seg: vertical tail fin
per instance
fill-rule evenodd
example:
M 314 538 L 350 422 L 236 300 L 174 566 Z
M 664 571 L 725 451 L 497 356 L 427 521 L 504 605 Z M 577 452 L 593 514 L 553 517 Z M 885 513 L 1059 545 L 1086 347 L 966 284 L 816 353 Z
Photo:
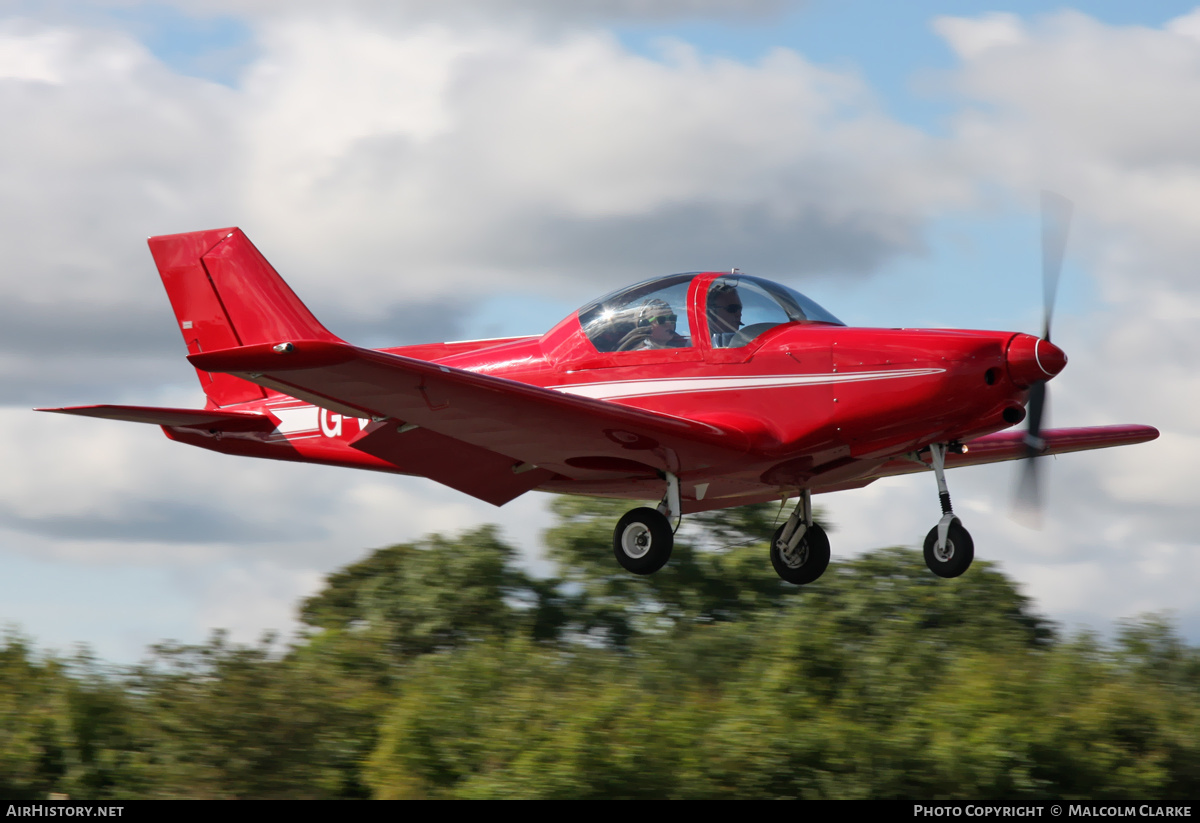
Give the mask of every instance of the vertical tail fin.
M 265 342 L 296 340 L 318 340 L 336 342 L 340 339 L 327 332 L 239 228 L 227 228 L 149 238 L 148 243 L 169 298 L 190 355 Z M 200 382 L 211 403 L 219 407 L 264 398 L 265 394 L 259 386 L 229 375 L 198 371 Z

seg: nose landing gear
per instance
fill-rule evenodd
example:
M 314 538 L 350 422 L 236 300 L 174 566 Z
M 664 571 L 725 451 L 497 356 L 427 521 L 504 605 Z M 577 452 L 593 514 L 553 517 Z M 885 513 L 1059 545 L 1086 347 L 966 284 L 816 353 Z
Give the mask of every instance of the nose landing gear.
M 931 460 L 937 483 L 943 515 L 936 526 L 929 532 L 924 541 L 924 558 L 928 568 L 936 575 L 945 578 L 953 578 L 961 575 L 972 565 L 974 550 L 972 538 L 952 510 L 948 488 L 945 479 L 945 458 L 947 444 L 930 444 Z

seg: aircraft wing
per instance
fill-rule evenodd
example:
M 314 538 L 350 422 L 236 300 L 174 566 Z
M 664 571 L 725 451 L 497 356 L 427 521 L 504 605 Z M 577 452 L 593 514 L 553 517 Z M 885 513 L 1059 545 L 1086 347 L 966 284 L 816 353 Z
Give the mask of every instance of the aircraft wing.
M 255 345 L 191 355 L 188 361 L 205 371 L 228 373 L 346 415 L 388 419 L 402 437 L 406 427 L 419 427 L 512 459 L 514 473 L 540 467 L 572 478 L 600 471 L 610 476 L 659 470 L 695 470 L 729 463 L 747 454 L 748 442 L 744 435 L 712 425 L 564 393 L 528 384 L 338 342 L 305 340 L 291 343 Z
M 228 432 L 272 431 L 275 427 L 274 422 L 265 415 L 247 412 L 112 405 L 92 405 L 73 407 L 35 409 L 39 411 L 151 424 L 163 426 L 211 429 Z
M 1040 433 L 1045 445 L 1039 455 L 1049 455 L 1135 444 L 1157 439 L 1159 432 L 1154 427 L 1142 425 L 1113 425 L 1109 426 L 1069 428 L 1044 430 Z M 1020 459 L 1026 457 L 1025 432 L 1013 430 L 994 433 L 966 442 L 963 454 L 951 453 L 946 455 L 946 468 L 993 463 Z M 930 469 L 929 456 L 923 455 L 920 463 L 908 459 L 894 459 L 882 465 L 873 477 L 895 476 Z

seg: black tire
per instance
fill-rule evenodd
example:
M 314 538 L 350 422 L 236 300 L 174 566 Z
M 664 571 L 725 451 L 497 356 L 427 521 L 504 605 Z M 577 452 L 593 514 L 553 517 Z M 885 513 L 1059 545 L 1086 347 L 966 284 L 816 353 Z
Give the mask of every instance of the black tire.
M 673 533 L 669 522 L 665 516 L 655 509 L 643 507 L 632 510 L 622 517 L 614 530 L 613 539 L 614 554 L 618 562 L 625 570 L 638 575 L 649 575 L 661 569 L 669 559 L 673 548 Z
M 820 526 L 814 523 L 805 533 L 795 550 L 789 554 L 785 554 L 781 541 L 784 525 L 778 528 L 772 538 L 770 552 L 771 562 L 777 574 L 785 581 L 797 585 L 810 583 L 818 579 L 825 571 L 830 561 L 831 554 L 828 536 Z
M 973 539 L 956 518 L 949 526 L 946 547 L 940 554 L 936 549 L 937 537 L 937 526 L 930 530 L 924 542 L 924 556 L 927 566 L 934 574 L 944 578 L 955 578 L 965 573 L 972 563 L 974 555 Z

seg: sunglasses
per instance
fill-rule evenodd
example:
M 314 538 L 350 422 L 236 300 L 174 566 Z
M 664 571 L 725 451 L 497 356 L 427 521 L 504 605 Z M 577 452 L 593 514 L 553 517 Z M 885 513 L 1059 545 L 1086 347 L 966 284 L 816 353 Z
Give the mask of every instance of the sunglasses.
M 677 314 L 669 314 L 650 318 L 650 323 L 664 325 L 670 323 L 675 323 L 677 320 Z
M 741 304 L 731 304 L 724 306 L 714 308 L 718 310 L 724 310 L 731 314 L 740 312 L 743 308 Z

